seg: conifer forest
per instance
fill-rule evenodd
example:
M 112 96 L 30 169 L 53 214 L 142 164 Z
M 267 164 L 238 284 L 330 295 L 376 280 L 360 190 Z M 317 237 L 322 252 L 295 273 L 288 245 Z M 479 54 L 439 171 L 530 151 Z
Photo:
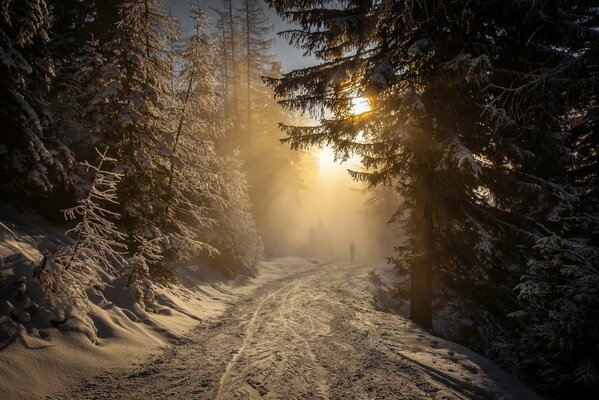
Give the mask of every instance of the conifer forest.
M 144 399 L 382 399 L 512 399 L 599 399 L 599 0 L 0 0 L 0 399 Z

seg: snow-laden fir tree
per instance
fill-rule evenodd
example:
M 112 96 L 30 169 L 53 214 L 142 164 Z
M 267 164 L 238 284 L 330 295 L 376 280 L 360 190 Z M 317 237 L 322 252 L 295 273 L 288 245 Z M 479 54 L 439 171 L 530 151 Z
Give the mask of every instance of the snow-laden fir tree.
M 113 15 L 112 21 L 102 21 L 99 2 L 95 0 L 86 1 L 72 0 L 49 0 L 51 18 L 49 29 L 50 38 L 49 49 L 55 64 L 56 73 L 51 86 L 51 101 L 49 107 L 53 116 L 53 130 L 60 133 L 62 139 L 74 154 L 78 161 L 89 160 L 97 156 L 95 149 L 102 138 L 100 134 L 92 111 L 93 101 L 102 88 L 109 83 L 103 79 L 103 67 L 107 61 L 101 52 L 101 48 L 110 32 L 114 32 L 117 15 Z M 83 171 L 79 170 L 73 174 L 74 186 L 78 197 L 85 192 L 85 184 L 89 184 L 90 177 L 81 176 Z M 103 35 L 96 34 L 102 29 Z M 99 37 L 105 39 L 101 44 Z M 99 145 L 102 149 L 106 145 Z
M 162 247 L 157 243 L 161 238 L 156 238 L 149 240 L 140 236 L 135 236 L 134 239 L 136 241 L 137 249 L 136 253 L 129 258 L 126 278 L 128 286 L 133 292 L 139 304 L 147 310 L 152 310 L 154 303 L 154 284 L 151 278 L 150 269 L 162 261 Z
M 238 38 L 239 32 L 235 17 L 233 0 L 222 0 L 222 9 L 218 11 L 219 15 L 218 27 L 221 29 L 221 47 L 224 72 L 223 70 L 224 108 L 225 114 L 235 123 L 238 117 L 239 107 L 239 87 L 238 64 L 240 51 Z
M 106 277 L 116 277 L 126 262 L 123 254 L 126 249 L 124 243 L 125 237 L 118 229 L 116 223 L 120 215 L 112 210 L 117 203 L 117 188 L 121 175 L 108 170 L 108 165 L 117 161 L 106 156 L 108 151 L 98 152 L 99 163 L 95 166 L 85 162 L 85 167 L 92 171 L 93 179 L 87 195 L 79 201 L 77 206 L 64 210 L 66 220 L 78 220 L 77 225 L 66 233 L 74 240 L 71 244 L 61 247 L 45 256 L 35 275 L 47 294 L 50 304 L 54 307 L 68 307 L 76 304 L 86 305 L 88 300 L 86 290 L 101 287 Z
M 0 121 L 3 131 L 0 141 L 0 189 L 3 197 L 18 196 L 46 196 L 59 186 L 63 188 L 69 184 L 68 170 L 72 162 L 71 153 L 51 131 L 51 118 L 47 108 L 49 84 L 53 74 L 53 66 L 47 50 L 48 35 L 46 29 L 48 15 L 45 0 L 7 0 L 0 3 Z
M 194 25 L 194 34 L 189 38 L 184 40 L 178 61 L 179 72 L 177 78 L 177 101 L 175 111 L 174 132 L 169 150 L 168 193 L 164 198 L 165 225 L 164 230 L 171 233 L 171 247 L 165 250 L 164 258 L 174 263 L 180 263 L 193 257 L 216 254 L 216 250 L 205 239 L 214 222 L 210 213 L 213 205 L 222 202 L 219 192 L 221 186 L 225 183 L 219 171 L 219 158 L 216 153 L 214 139 L 223 134 L 225 123 L 219 113 L 219 97 L 215 90 L 215 82 L 218 65 L 219 50 L 217 44 L 208 34 L 208 20 L 206 14 L 194 8 L 191 15 Z
M 557 169 L 563 162 L 564 145 L 557 118 L 564 110 L 547 99 L 534 99 L 537 106 L 520 115 L 505 110 L 492 86 L 508 87 L 534 68 L 560 62 L 563 58 L 556 49 L 527 59 L 524 52 L 518 52 L 532 32 L 525 19 L 515 19 L 512 15 L 523 15 L 522 5 L 516 2 L 501 6 L 511 19 L 495 19 L 495 7 L 489 3 L 433 1 L 411 2 L 389 0 L 379 2 L 347 1 L 341 7 L 333 1 L 271 1 L 282 16 L 298 24 L 299 28 L 286 32 L 290 42 L 322 61 L 318 65 L 288 73 L 282 79 L 270 81 L 288 108 L 308 111 L 321 122 L 316 126 L 284 126 L 293 148 L 305 148 L 317 144 L 332 145 L 339 159 L 346 159 L 353 153 L 359 154 L 366 170 L 352 173 L 354 177 L 372 185 L 395 184 L 402 200 L 399 212 L 409 239 L 398 247 L 397 265 L 411 276 L 411 318 L 425 328 L 432 328 L 432 300 L 441 295 L 454 300 L 463 318 L 471 317 L 477 325 L 462 340 L 472 339 L 516 307 L 513 289 L 526 258 L 526 249 L 544 228 L 529 217 L 539 210 L 553 189 L 561 189 L 547 180 L 548 164 Z M 349 111 L 357 97 L 367 97 L 372 110 L 357 115 Z M 505 37 L 505 29 L 517 30 L 515 46 Z
M 241 26 L 244 44 L 245 72 L 245 90 L 246 94 L 245 109 L 245 124 L 244 128 L 245 134 L 243 143 L 251 145 L 253 133 L 253 128 L 252 124 L 254 111 L 253 96 L 253 92 L 257 90 L 256 86 L 263 86 L 259 78 L 268 72 L 272 63 L 272 57 L 269 53 L 273 40 L 267 36 L 273 27 L 269 25 L 265 14 L 264 5 L 262 0 L 243 0 L 240 11 L 241 19 Z
M 171 236 L 168 227 L 165 198 L 169 197 L 169 163 L 174 137 L 171 117 L 174 106 L 173 80 L 174 76 L 173 53 L 171 45 L 175 37 L 174 20 L 167 15 L 165 3 L 158 0 L 124 1 L 119 3 L 119 19 L 115 26 L 106 28 L 110 30 L 110 39 L 100 47 L 105 63 L 101 69 L 99 91 L 91 101 L 91 118 L 95 123 L 93 130 L 100 136 L 100 143 L 110 143 L 112 155 L 119 160 L 118 170 L 124 174 L 118 188 L 119 210 L 122 215 L 120 225 L 128 237 L 129 253 L 137 254 L 137 236 L 150 240 L 160 238 L 160 244 L 165 251 L 177 245 Z M 150 272 L 153 276 L 168 279 L 174 274 L 173 264 L 166 262 L 151 266 Z
M 215 140 L 222 141 L 223 136 L 230 133 L 232 125 L 222 119 L 222 110 L 218 105 L 227 104 L 227 92 L 217 94 L 218 68 L 227 62 L 234 63 L 236 58 L 230 53 L 222 55 L 222 44 L 208 36 L 206 16 L 198 11 L 193 11 L 192 18 L 195 22 L 195 34 L 183 53 L 180 79 L 182 90 L 181 103 L 182 107 L 177 129 L 176 152 L 180 156 L 173 158 L 174 182 L 184 194 L 181 199 L 181 209 L 196 220 L 190 228 L 192 234 L 206 238 L 210 245 L 205 252 L 218 267 L 231 274 L 255 274 L 257 262 L 264 256 L 262 240 L 255 226 L 248 186 L 238 154 L 224 155 L 215 151 Z M 225 85 L 235 85 L 235 74 L 237 70 L 234 66 L 231 71 L 231 82 Z M 234 34 L 235 29 L 228 24 L 229 35 Z M 231 52 L 236 52 L 234 43 L 225 43 L 231 46 Z M 231 3 L 226 3 L 229 12 L 233 11 Z M 231 14 L 223 13 L 221 17 L 231 17 Z M 224 70 L 225 80 L 229 72 Z M 231 40 L 231 36 L 225 35 L 226 39 Z M 235 120 L 234 110 L 231 120 Z M 227 26 L 227 20 L 221 22 Z M 235 86 L 232 93 L 237 93 Z
M 599 331 L 597 321 L 599 317 L 599 247 L 593 244 L 588 237 L 573 237 L 567 234 L 548 236 L 538 240 L 535 246 L 535 254 L 529 263 L 527 272 L 518 286 L 519 298 L 524 303 L 524 310 L 513 315 L 522 321 L 522 332 L 518 340 L 519 349 L 518 356 L 519 370 L 522 375 L 533 379 L 540 388 L 552 392 L 555 398 L 571 395 L 581 399 L 594 398 L 599 387 L 599 378 L 597 367 L 599 363 L 598 350 Z M 594 225 L 597 226 L 599 219 L 595 216 Z
M 61 138 L 79 161 L 94 159 L 96 155 L 93 143 L 87 144 L 92 135 L 91 128 L 84 123 L 82 108 L 85 101 L 81 98 L 85 77 L 89 72 L 84 69 L 89 66 L 95 69 L 99 67 L 98 63 L 92 67 L 86 59 L 90 49 L 89 42 L 92 37 L 90 27 L 95 1 L 84 2 L 77 0 L 48 0 L 51 18 L 48 31 L 50 36 L 49 47 L 55 67 L 55 72 L 50 89 L 51 102 L 47 104 L 53 116 L 53 122 L 52 127 L 55 132 L 60 132 Z M 84 196 L 85 190 L 74 173 L 74 187 L 78 192 L 76 196 Z M 78 144 L 85 144 L 86 150 L 80 152 L 81 148 Z M 99 70 L 95 70 L 93 74 L 99 74 Z M 76 163 L 76 167 L 82 164 Z
M 62 140 L 71 150 L 75 158 L 80 161 L 97 158 L 96 147 L 105 145 L 101 131 L 101 122 L 105 117 L 100 111 L 97 103 L 103 101 L 98 96 L 110 82 L 102 73 L 106 60 L 100 52 L 100 47 L 97 39 L 83 44 L 77 56 L 69 60 L 65 60 L 59 70 L 59 76 L 53 81 L 52 94 L 52 102 L 48 105 L 54 116 L 53 121 L 53 129 L 61 134 Z M 75 197 L 80 198 L 85 195 L 87 187 L 93 176 L 89 176 L 88 172 L 79 161 L 72 170 L 72 177 Z
M 229 93 L 231 85 L 229 52 L 228 39 L 228 26 L 226 22 L 226 13 L 221 10 L 217 10 L 218 16 L 215 27 L 217 32 L 218 32 L 216 36 L 220 50 L 221 68 L 221 73 L 219 76 L 218 82 L 219 88 L 222 93 L 222 112 L 225 118 L 230 118 L 230 112 Z
M 179 75 L 180 105 L 171 166 L 173 194 L 180 193 L 177 208 L 179 215 L 174 218 L 182 227 L 182 231 L 188 238 L 197 238 L 195 245 L 190 247 L 189 257 L 203 251 L 220 268 L 233 275 L 241 273 L 254 274 L 257 262 L 262 258 L 262 241 L 256 229 L 248 195 L 248 187 L 238 155 L 224 156 L 216 152 L 214 140 L 222 138 L 228 127 L 226 121 L 222 119 L 220 104 L 226 103 L 226 92 L 221 95 L 216 92 L 218 69 L 224 60 L 219 53 L 222 49 L 217 41 L 208 35 L 208 27 L 206 15 L 195 9 L 191 14 L 196 32 L 184 49 L 181 59 L 181 71 Z M 206 238 L 207 244 L 198 238 Z
M 82 54 L 85 44 L 91 40 L 93 36 L 93 27 L 97 19 L 97 5 L 98 1 L 94 0 L 83 1 L 79 0 L 47 0 L 49 10 L 51 17 L 49 25 L 49 34 L 50 38 L 49 45 L 50 50 L 57 69 L 57 78 L 60 80 L 61 69 L 70 75 L 76 71 L 70 68 L 71 61 L 76 60 Z

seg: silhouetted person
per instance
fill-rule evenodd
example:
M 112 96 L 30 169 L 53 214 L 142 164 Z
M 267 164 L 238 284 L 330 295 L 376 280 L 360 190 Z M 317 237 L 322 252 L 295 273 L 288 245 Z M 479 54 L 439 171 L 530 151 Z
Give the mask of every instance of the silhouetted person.
M 350 259 L 352 263 L 354 260 L 355 253 L 356 247 L 353 241 L 352 241 L 349 246 L 350 255 Z

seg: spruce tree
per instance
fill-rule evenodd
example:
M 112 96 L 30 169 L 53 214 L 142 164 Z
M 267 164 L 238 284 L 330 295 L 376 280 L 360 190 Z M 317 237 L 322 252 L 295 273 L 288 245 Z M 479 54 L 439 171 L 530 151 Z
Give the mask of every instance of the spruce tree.
M 4 197 L 17 196 L 47 196 L 58 188 L 68 186 L 70 181 L 68 170 L 72 162 L 72 154 L 51 131 L 51 116 L 47 110 L 49 85 L 53 75 L 53 65 L 47 49 L 48 38 L 47 29 L 48 12 L 45 0 L 12 0 L 2 2 L 0 10 L 0 122 L 4 131 L 0 140 L 0 187 Z
M 217 22 L 216 27 L 219 33 L 218 36 L 218 41 L 220 49 L 222 69 L 222 72 L 219 76 L 219 84 L 221 88 L 222 96 L 222 111 L 225 118 L 230 118 L 230 89 L 231 85 L 230 70 L 230 62 L 228 48 L 228 35 L 226 19 L 226 14 L 220 10 L 216 10 L 219 16 Z
M 223 31 L 223 40 L 225 65 L 230 66 L 230 71 L 226 71 L 231 90 L 230 111 L 230 117 L 235 125 L 239 111 L 239 92 L 238 60 L 238 32 L 236 28 L 236 17 L 235 17 L 233 0 L 223 0 L 223 9 L 220 13 L 220 21 Z M 228 105 L 228 93 L 226 93 L 225 100 Z
M 164 198 L 165 220 L 177 246 L 171 247 L 170 258 L 179 263 L 190 258 L 208 254 L 213 255 L 218 251 L 205 240 L 215 223 L 210 214 L 213 205 L 222 201 L 219 192 L 224 182 L 219 170 L 220 160 L 216 153 L 214 140 L 223 134 L 225 123 L 219 113 L 219 97 L 216 92 L 216 75 L 219 53 L 217 43 L 208 33 L 209 28 L 207 16 L 200 11 L 193 9 L 191 15 L 194 25 L 194 33 L 183 46 L 178 62 L 179 67 L 175 121 L 175 127 L 169 154 L 168 196 Z
M 599 349 L 597 345 L 599 330 L 597 310 L 599 302 L 599 213 L 597 147 L 598 129 L 597 116 L 599 57 L 598 11 L 588 2 L 580 1 L 546 13 L 542 33 L 533 39 L 534 45 L 546 47 L 547 34 L 559 32 L 560 50 L 570 56 L 552 68 L 538 71 L 525 80 L 525 92 L 551 97 L 554 102 L 565 102 L 569 108 L 567 114 L 562 116 L 567 143 L 572 150 L 565 169 L 555 172 L 554 180 L 568 187 L 568 191 L 559 194 L 558 203 L 545 214 L 544 224 L 550 231 L 537 239 L 526 272 L 517 288 L 522 309 L 513 316 L 522 324 L 515 336 L 515 353 L 520 364 L 520 373 L 553 397 L 594 398 L 599 387 Z
M 64 64 L 69 64 L 70 60 L 75 59 L 80 55 L 86 43 L 92 39 L 93 32 L 92 28 L 93 24 L 96 19 L 96 0 L 81 1 L 79 0 L 48 0 L 51 17 L 51 21 L 49 29 L 51 36 L 49 45 L 54 59 L 59 68 Z
M 231 277 L 239 274 L 255 276 L 257 272 L 257 264 L 263 257 L 263 241 L 257 230 L 252 213 L 252 204 L 249 197 L 247 181 L 243 169 L 242 163 L 237 154 L 225 156 L 220 159 L 218 169 L 223 178 L 223 182 L 218 193 L 222 200 L 213 204 L 213 214 L 216 221 L 216 225 L 212 232 L 212 244 L 218 249 L 220 254 L 215 258 L 216 265 Z
M 60 133 L 61 137 L 79 161 L 93 159 L 97 156 L 95 148 L 100 137 L 96 131 L 95 122 L 90 120 L 88 111 L 91 101 L 99 93 L 100 87 L 108 83 L 102 81 L 102 70 L 105 60 L 100 51 L 102 45 L 98 39 L 100 35 L 106 40 L 109 33 L 114 31 L 117 16 L 113 16 L 112 21 L 102 28 L 103 35 L 95 34 L 100 30 L 97 25 L 100 20 L 98 1 L 61 0 L 50 0 L 51 23 L 49 29 L 50 37 L 49 48 L 55 63 L 55 73 L 50 90 L 52 101 L 48 104 L 53 116 L 53 130 Z M 89 185 L 89 176 L 85 177 L 81 168 L 77 168 L 74 175 L 76 194 L 86 193 L 82 185 Z
M 400 269 L 409 272 L 411 280 L 411 318 L 426 329 L 432 329 L 432 302 L 439 296 L 449 299 L 460 309 L 461 316 L 474 319 L 480 331 L 460 340 L 473 340 L 486 324 L 494 324 L 517 306 L 513 290 L 534 239 L 547 229 L 534 220 L 554 191 L 563 190 L 549 180 L 551 170 L 557 170 L 564 160 L 564 145 L 558 119 L 564 110 L 547 99 L 527 98 L 521 101 L 527 113 L 512 113 L 501 100 L 505 89 L 518 82 L 531 70 L 563 61 L 557 51 L 532 56 L 518 51 L 532 33 L 526 19 L 514 20 L 513 15 L 521 15 L 523 5 L 516 2 L 501 6 L 501 14 L 492 3 L 429 1 L 411 3 L 390 0 L 379 2 L 349 1 L 340 6 L 336 2 L 306 1 L 299 3 L 291 1 L 269 2 L 286 18 L 300 27 L 285 33 L 291 42 L 321 60 L 321 64 L 285 74 L 282 79 L 270 81 L 286 107 L 309 112 L 321 122 L 315 126 L 283 126 L 293 148 L 300 149 L 319 144 L 332 145 L 341 161 L 356 153 L 361 156 L 365 170 L 352 172 L 353 176 L 372 185 L 395 184 L 402 201 L 399 211 L 409 239 L 398 247 L 398 256 L 393 259 Z M 352 102 L 359 97 L 367 98 L 373 110 L 356 115 L 351 112 Z M 506 29 L 516 32 L 513 36 L 505 36 Z
M 156 0 L 124 1 L 119 6 L 119 20 L 110 33 L 110 40 L 100 47 L 105 62 L 100 69 L 98 92 L 92 99 L 89 110 L 95 121 L 94 129 L 100 137 L 101 143 L 112 143 L 111 154 L 121 162 L 117 169 L 124 174 L 118 188 L 121 218 L 120 224 L 129 237 L 129 250 L 131 254 L 137 253 L 136 235 L 149 240 L 158 239 L 163 250 L 172 249 L 172 244 L 167 227 L 169 223 L 162 199 L 169 196 L 169 159 L 174 138 L 171 115 L 174 97 L 172 84 L 174 77 L 172 43 L 175 38 L 174 22 L 167 14 L 163 2 Z M 173 276 L 175 265 L 166 261 L 149 269 L 153 277 L 168 279 Z

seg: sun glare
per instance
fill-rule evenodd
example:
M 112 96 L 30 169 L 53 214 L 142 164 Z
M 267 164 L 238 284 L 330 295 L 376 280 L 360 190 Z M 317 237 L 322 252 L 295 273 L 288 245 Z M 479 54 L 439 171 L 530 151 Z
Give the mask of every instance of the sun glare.
M 346 161 L 335 160 L 335 154 L 333 148 L 326 146 L 322 148 L 317 148 L 313 150 L 313 153 L 316 158 L 321 174 L 329 175 L 339 173 L 345 174 L 348 168 L 354 168 L 360 164 L 360 158 L 356 155 L 352 155 Z
M 331 147 L 325 146 L 314 151 L 314 154 L 318 162 L 319 167 L 321 171 L 330 171 L 336 168 L 338 165 L 335 161 L 334 151 Z
M 353 99 L 352 97 L 350 111 L 353 115 L 358 115 L 362 114 L 371 110 L 371 108 L 370 103 L 368 99 L 363 97 L 354 97 Z
M 336 171 L 341 171 L 345 172 L 348 167 L 359 163 L 359 158 L 354 155 L 344 162 L 339 161 L 335 161 L 335 154 L 333 148 L 325 146 L 320 148 L 316 148 L 312 151 L 318 163 L 319 169 L 324 173 L 330 173 Z M 364 97 L 358 96 L 351 99 L 350 113 L 354 115 L 359 115 L 371 110 L 371 106 L 369 100 Z M 364 142 L 363 134 L 359 132 L 355 140 L 358 142 Z

